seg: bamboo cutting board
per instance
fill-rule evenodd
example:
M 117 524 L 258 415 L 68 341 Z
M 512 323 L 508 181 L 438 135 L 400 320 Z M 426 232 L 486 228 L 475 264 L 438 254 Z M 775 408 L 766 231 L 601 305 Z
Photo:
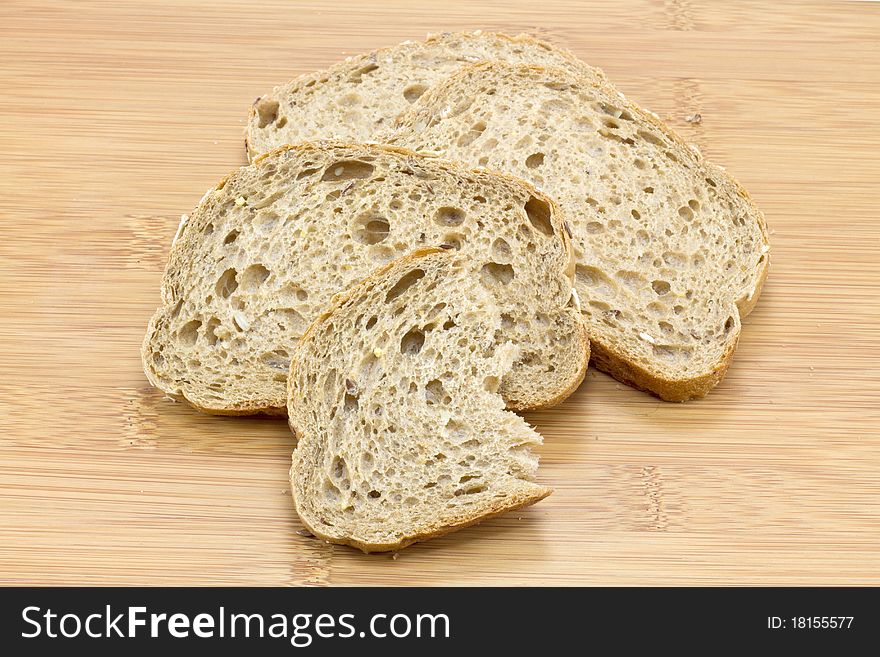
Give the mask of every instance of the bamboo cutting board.
M 56 3 L 7 0 L 0 5 L 0 411 L 0 584 L 880 584 L 880 297 L 880 201 L 880 2 L 749 3 L 625 0 L 614 2 L 403 2 L 92 1 Z M 681 405 L 663 403 L 592 370 L 578 393 L 558 409 L 527 415 L 543 434 L 541 480 L 556 487 L 553 496 L 529 509 L 390 555 L 368 556 L 299 535 L 286 480 L 292 439 L 283 420 L 209 418 L 150 389 L 140 369 L 139 348 L 147 320 L 157 304 L 161 271 L 177 222 L 220 177 L 244 162 L 242 127 L 250 101 L 273 85 L 353 53 L 438 31 L 478 28 L 537 32 L 606 70 L 626 95 L 656 112 L 744 183 L 769 218 L 774 261 L 763 298 L 745 324 L 737 356 L 725 381 L 705 400 Z M 702 123 L 684 121 L 699 112 Z

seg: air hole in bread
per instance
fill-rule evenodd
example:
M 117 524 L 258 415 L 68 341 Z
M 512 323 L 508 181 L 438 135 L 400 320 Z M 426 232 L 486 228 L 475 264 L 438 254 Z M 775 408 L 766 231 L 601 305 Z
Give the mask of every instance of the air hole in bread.
M 256 109 L 258 117 L 258 127 L 263 128 L 276 121 L 278 115 L 279 105 L 278 101 L 265 98 L 260 98 L 256 104 Z
M 660 296 L 666 295 L 670 291 L 671 287 L 667 281 L 661 280 L 654 280 L 651 285 L 655 293 Z
M 220 319 L 213 317 L 207 321 L 204 334 L 207 341 L 212 347 L 218 343 L 218 337 L 215 331 L 220 324 Z
M 279 305 L 293 305 L 297 303 L 306 301 L 308 297 L 308 293 L 297 284 L 290 282 L 285 284 L 274 294 L 274 298 Z
M 638 289 L 644 282 L 642 275 L 637 272 L 629 270 L 620 270 L 616 272 L 615 276 L 621 283 L 634 290 Z
M 650 186 L 643 188 L 643 192 L 647 194 L 653 194 L 655 190 L 654 187 Z
M 647 167 L 646 162 L 640 158 L 636 158 L 633 162 L 633 164 L 636 169 L 643 170 Z
M 325 376 L 323 385 L 324 399 L 331 400 L 335 398 L 335 391 L 337 384 L 337 371 L 334 369 L 330 369 Z
M 732 316 L 728 316 L 728 317 L 725 322 L 723 329 L 725 333 L 728 333 L 733 327 L 734 323 L 734 319 Z
M 529 155 L 526 159 L 525 164 L 527 168 L 533 169 L 543 165 L 545 157 L 544 153 L 539 152 Z
M 643 129 L 637 131 L 638 136 L 645 141 L 653 145 L 658 146 L 663 146 L 664 144 L 663 140 L 658 136 L 652 132 Z
M 404 99 L 408 102 L 412 103 L 419 99 L 418 98 L 422 96 L 427 89 L 427 86 L 423 84 L 413 84 L 406 87 L 403 92 Z
M 602 271 L 595 267 L 577 264 L 576 269 L 576 281 L 580 284 L 590 287 L 596 287 L 604 283 L 610 282 L 610 280 Z
M 359 179 L 364 179 L 370 177 L 374 171 L 374 166 L 366 162 L 355 160 L 345 160 L 333 163 L 326 168 L 322 177 L 322 181 L 329 182 L 338 182 Z
M 452 399 L 447 393 L 442 383 L 439 379 L 432 379 L 425 384 L 425 394 L 426 402 L 431 405 L 438 404 L 447 404 L 451 403 Z
M 443 247 L 448 247 L 459 251 L 462 247 L 464 239 L 463 235 L 459 233 L 448 233 L 444 235 L 441 245 Z
M 493 255 L 499 259 L 504 260 L 509 260 L 512 256 L 512 250 L 509 243 L 503 238 L 500 237 L 495 239 L 492 246 Z
M 372 329 L 375 325 L 378 319 L 378 317 L 376 316 L 372 316 L 367 322 L 365 326 L 366 330 L 368 330 Z
M 296 332 L 303 330 L 308 325 L 302 314 L 294 308 L 277 308 L 274 312 L 282 327 L 282 328 Z
M 181 327 L 178 332 L 178 338 L 181 343 L 186 346 L 193 346 L 196 342 L 198 338 L 198 331 L 202 324 L 202 322 L 198 320 L 191 320 Z
M 494 262 L 490 262 L 483 265 L 481 269 L 481 276 L 484 283 L 490 285 L 499 283 L 505 285 L 509 284 L 513 279 L 515 275 L 514 268 L 508 264 L 502 264 Z
M 328 478 L 323 482 L 322 491 L 325 498 L 330 501 L 334 502 L 340 498 L 340 492 L 336 485 Z
M 399 297 L 426 275 L 423 269 L 413 269 L 402 277 L 386 294 L 384 302 L 388 303 Z
M 548 203 L 533 196 L 532 195 L 524 206 L 528 218 L 532 225 L 545 235 L 550 237 L 553 233 L 553 228 L 551 222 L 551 214 L 550 207 Z
M 688 203 L 689 207 L 695 212 L 699 210 L 700 209 L 700 205 L 699 201 L 695 199 L 691 199 Z
M 225 270 L 218 280 L 215 287 L 217 294 L 222 298 L 228 298 L 238 287 L 237 275 L 238 273 L 236 269 L 231 268 L 226 270 Z
M 434 215 L 434 220 L 438 225 L 453 227 L 460 226 L 465 221 L 465 213 L 463 209 L 445 206 L 438 209 Z
M 683 206 L 679 208 L 678 213 L 683 219 L 687 221 L 691 221 L 694 217 L 694 213 L 692 209 L 688 206 Z
M 266 267 L 261 264 L 254 264 L 245 269 L 241 277 L 241 284 L 242 289 L 252 291 L 256 289 L 264 283 L 271 273 Z
M 483 382 L 483 386 L 486 391 L 494 393 L 498 391 L 500 385 L 500 381 L 499 377 L 495 376 L 486 376 Z
M 604 230 L 604 225 L 598 221 L 587 222 L 586 229 L 589 234 L 595 234 L 600 232 Z
M 278 349 L 273 351 L 264 353 L 260 360 L 267 366 L 281 372 L 288 372 L 290 368 L 290 357 L 288 352 L 282 349 Z
M 388 237 L 390 230 L 390 225 L 387 219 L 372 212 L 368 212 L 355 218 L 353 229 L 353 236 L 355 240 L 363 244 L 370 245 L 378 244 L 383 241 Z
M 421 350 L 425 341 L 425 334 L 420 328 L 412 328 L 401 338 L 400 347 L 401 353 L 405 355 L 417 355 Z
M 441 302 L 436 304 L 426 313 L 425 318 L 428 322 L 433 319 L 446 307 L 446 302 Z
M 368 493 L 368 497 L 373 499 L 377 499 L 381 497 L 381 493 L 376 490 L 372 490 Z
M 481 136 L 486 128 L 485 122 L 480 121 L 472 126 L 468 131 L 460 135 L 457 141 L 457 146 L 464 147 L 468 146 Z
M 235 241 L 240 234 L 240 230 L 231 230 L 225 237 L 222 244 L 226 245 L 230 244 Z
M 592 107 L 597 111 L 605 114 L 608 116 L 616 118 L 620 116 L 621 110 L 614 106 L 608 103 L 599 101 L 601 102 L 592 103 Z
M 361 84 L 363 76 L 379 68 L 378 64 L 371 62 L 353 71 L 348 77 L 348 81 L 353 84 Z
M 454 491 L 454 496 L 468 495 L 480 493 L 486 491 L 486 486 L 482 484 L 477 484 L 467 488 Z

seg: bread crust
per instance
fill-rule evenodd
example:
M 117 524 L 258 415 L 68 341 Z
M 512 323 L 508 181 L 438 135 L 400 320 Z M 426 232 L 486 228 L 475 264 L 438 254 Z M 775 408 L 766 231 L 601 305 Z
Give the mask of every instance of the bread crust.
M 294 508 L 304 527 L 315 536 L 329 543 L 354 547 L 366 553 L 396 551 L 415 543 L 444 535 L 511 511 L 532 505 L 551 494 L 554 489 L 547 487 L 537 487 L 534 493 L 517 495 L 512 501 L 508 497 L 503 504 L 497 501 L 487 512 L 473 515 L 461 515 L 446 523 L 437 522 L 431 529 L 414 534 L 392 543 L 369 543 L 350 537 L 334 537 L 326 534 L 309 524 L 296 493 L 296 483 L 293 479 L 297 455 L 296 449 L 292 456 L 292 463 L 289 473 Z M 322 323 L 326 322 L 340 307 L 355 297 L 363 287 L 382 279 L 390 269 L 409 263 L 414 264 L 426 256 L 437 253 L 448 253 L 451 258 L 454 252 L 437 247 L 426 247 L 412 252 L 375 270 L 360 282 L 335 296 L 330 304 L 313 322 L 301 338 L 292 357 L 287 389 L 288 401 L 293 400 L 295 394 L 293 383 L 304 349 Z M 287 423 L 298 441 L 309 439 L 302 427 L 297 425 L 294 415 L 289 414 Z
M 304 527 L 316 537 L 332 544 L 349 546 L 360 550 L 366 554 L 397 551 L 415 543 L 439 537 L 482 522 L 506 513 L 524 508 L 533 505 L 548 496 L 553 492 L 551 488 L 543 488 L 540 492 L 534 495 L 521 495 L 510 505 L 501 506 L 497 505 L 491 510 L 478 516 L 463 518 L 459 521 L 444 525 L 438 525 L 435 529 L 419 533 L 395 543 L 368 543 L 352 538 L 339 539 L 323 534 L 310 525 L 304 518 L 295 502 L 295 509 Z

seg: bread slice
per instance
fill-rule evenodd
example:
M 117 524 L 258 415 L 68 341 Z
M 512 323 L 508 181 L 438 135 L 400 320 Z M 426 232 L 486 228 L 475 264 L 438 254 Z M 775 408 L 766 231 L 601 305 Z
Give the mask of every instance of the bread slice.
M 457 70 L 464 64 L 484 60 L 501 60 L 561 66 L 598 79 L 602 73 L 588 66 L 568 52 L 525 35 L 514 36 L 479 31 L 471 33 L 448 33 L 431 36 L 425 41 L 412 41 L 349 58 L 327 69 L 302 76 L 257 99 L 251 109 L 246 132 L 246 144 L 251 157 L 288 143 L 330 138 L 359 142 L 374 140 L 378 130 L 391 126 L 391 122 L 427 89 Z
M 492 63 L 471 65 L 424 94 L 400 120 L 391 143 L 521 176 L 556 199 L 570 221 L 577 263 L 576 285 L 592 342 L 594 365 L 621 380 L 675 402 L 703 396 L 721 380 L 729 365 L 741 329 L 740 321 L 755 305 L 769 266 L 769 245 L 764 219 L 743 188 L 721 168 L 711 164 L 654 116 L 628 101 L 608 82 L 592 80 L 558 68 Z
M 238 170 L 207 193 L 193 213 L 182 222 L 170 254 L 162 286 L 163 304 L 150 322 L 143 349 L 144 368 L 150 381 L 173 397 L 185 399 L 201 410 L 221 414 L 285 413 L 289 357 L 306 328 L 338 291 L 361 279 L 378 266 L 420 247 L 450 243 L 469 259 L 472 276 L 491 291 L 502 309 L 503 339 L 523 347 L 500 389 L 512 409 L 548 407 L 564 399 L 581 382 L 590 356 L 585 327 L 572 297 L 573 261 L 563 219 L 554 203 L 525 182 L 393 148 L 327 142 L 284 147 Z
M 518 416 L 506 410 L 504 401 L 496 390 L 517 357 L 518 347 L 504 340 L 503 309 L 473 275 L 469 258 L 452 250 L 422 249 L 386 265 L 344 293 L 312 324 L 294 353 L 289 380 L 289 422 L 298 439 L 290 473 L 292 495 L 298 514 L 311 533 L 330 542 L 351 545 L 367 552 L 392 550 L 464 527 L 501 513 L 533 504 L 552 491 L 533 482 L 539 460 L 528 451 L 542 438 Z

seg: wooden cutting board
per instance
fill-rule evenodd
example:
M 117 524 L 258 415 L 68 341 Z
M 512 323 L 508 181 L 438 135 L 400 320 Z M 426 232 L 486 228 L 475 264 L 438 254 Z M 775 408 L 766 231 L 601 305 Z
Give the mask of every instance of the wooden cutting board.
M 134 1 L 53 3 L 6 0 L 0 10 L 0 584 L 880 584 L 880 296 L 880 38 L 880 3 L 747 3 L 623 0 L 615 2 L 415 2 Z M 273 85 L 353 53 L 438 31 L 479 28 L 534 32 L 571 49 L 606 72 L 628 96 L 656 112 L 742 181 L 769 218 L 774 260 L 762 300 L 745 325 L 736 359 L 725 381 L 705 400 L 681 405 L 663 403 L 592 370 L 580 390 L 559 409 L 527 415 L 545 436 L 540 477 L 557 491 L 536 507 L 391 555 L 367 556 L 299 535 L 286 478 L 293 441 L 283 420 L 213 418 L 162 398 L 141 374 L 139 347 L 147 320 L 157 304 L 160 274 L 177 222 L 222 175 L 244 162 L 242 127 L 250 101 Z

